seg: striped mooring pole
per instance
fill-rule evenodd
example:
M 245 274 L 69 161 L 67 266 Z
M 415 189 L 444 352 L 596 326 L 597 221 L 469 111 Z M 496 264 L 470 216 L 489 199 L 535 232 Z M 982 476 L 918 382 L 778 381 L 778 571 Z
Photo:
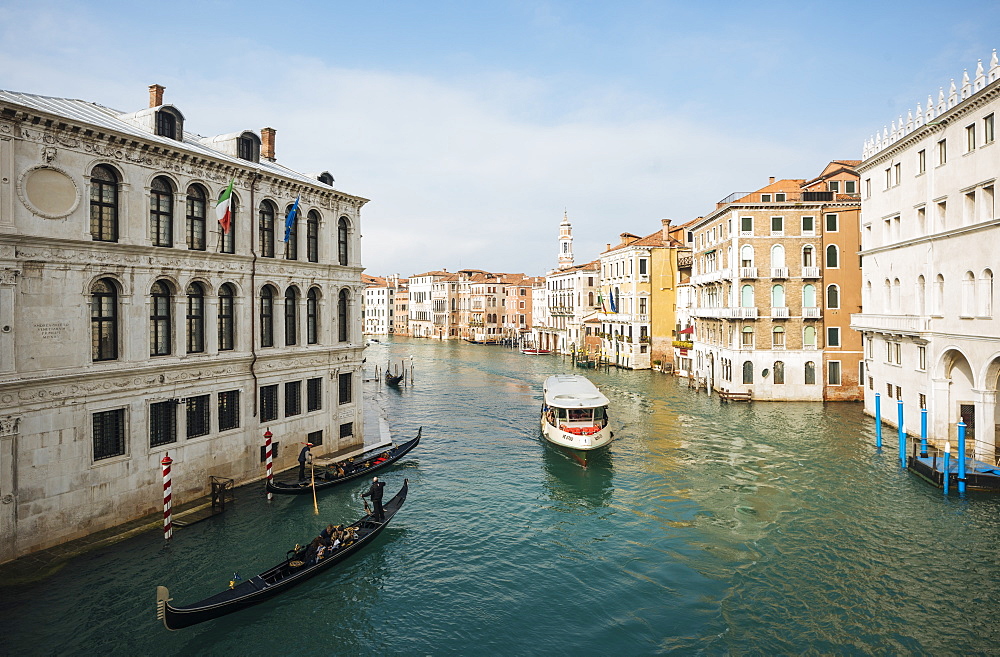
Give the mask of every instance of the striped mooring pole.
M 272 438 L 273 434 L 267 429 L 264 435 L 265 439 L 266 474 L 267 483 L 271 483 L 273 478 L 272 471 L 272 461 L 273 457 L 272 446 Z M 269 501 L 273 499 L 273 495 L 270 491 L 266 493 Z
M 163 527 L 164 539 L 168 540 L 172 538 L 172 498 L 171 475 L 171 465 L 173 460 L 166 454 L 161 461 L 163 477 L 163 500 L 164 506 Z

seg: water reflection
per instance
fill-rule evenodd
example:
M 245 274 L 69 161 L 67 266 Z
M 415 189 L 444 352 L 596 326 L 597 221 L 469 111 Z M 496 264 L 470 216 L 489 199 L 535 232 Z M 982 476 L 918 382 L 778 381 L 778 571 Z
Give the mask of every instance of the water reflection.
M 556 503 L 556 507 L 575 507 L 597 508 L 609 505 L 613 494 L 614 457 L 609 449 L 603 449 L 589 456 L 588 465 L 585 469 L 557 447 L 544 442 L 539 431 L 539 440 L 543 442 L 544 483 L 550 500 Z

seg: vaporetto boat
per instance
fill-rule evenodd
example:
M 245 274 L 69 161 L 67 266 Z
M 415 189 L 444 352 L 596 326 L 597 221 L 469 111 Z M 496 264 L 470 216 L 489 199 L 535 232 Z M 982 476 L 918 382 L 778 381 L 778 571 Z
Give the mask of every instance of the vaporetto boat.
M 586 467 L 590 452 L 606 447 L 614 437 L 608 421 L 608 400 L 592 382 L 583 375 L 553 375 L 545 380 L 543 388 L 544 399 L 541 411 L 541 430 L 547 441 L 568 451 L 571 456 Z

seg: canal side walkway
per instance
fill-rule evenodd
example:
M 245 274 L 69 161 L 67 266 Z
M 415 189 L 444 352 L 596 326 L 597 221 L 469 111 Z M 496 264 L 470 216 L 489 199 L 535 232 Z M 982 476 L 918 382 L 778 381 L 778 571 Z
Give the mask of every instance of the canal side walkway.
M 163 512 L 157 512 L 50 548 L 37 551 L 0 565 L 0 587 L 23 584 L 41 580 L 55 573 L 72 559 L 82 554 L 120 542 L 149 531 L 163 531 Z M 345 449 L 315 459 L 317 464 L 325 464 L 351 457 L 392 443 L 388 420 L 380 398 L 383 393 L 380 382 L 366 380 L 363 387 L 364 409 L 364 443 L 361 448 Z M 207 495 L 172 507 L 172 515 L 175 529 L 212 516 L 211 496 Z M 240 484 L 239 490 L 259 483 L 263 477 Z

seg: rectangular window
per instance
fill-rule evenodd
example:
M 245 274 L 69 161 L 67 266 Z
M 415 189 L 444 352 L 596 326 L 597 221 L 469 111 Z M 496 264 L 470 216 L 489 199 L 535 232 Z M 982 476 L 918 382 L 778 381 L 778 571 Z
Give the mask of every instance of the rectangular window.
M 884 189 L 889 189 L 892 185 L 891 181 L 892 177 L 891 167 L 884 169 Z
M 866 177 L 865 182 L 865 198 L 871 198 L 872 187 L 871 186 L 871 179 Z
M 926 172 L 926 150 L 921 150 L 917 152 L 918 161 L 918 165 L 917 169 L 918 175 Z
M 839 188 L 839 181 L 828 181 L 828 190 L 835 193 L 839 193 L 840 189 Z
M 783 217 L 771 217 L 771 234 L 776 234 L 778 235 L 783 234 Z
M 886 344 L 886 363 L 892 363 L 892 343 L 887 341 Z
M 285 408 L 285 417 L 297 415 L 301 413 L 301 381 L 285 382 L 285 394 L 284 398 Z
M 741 223 L 741 233 L 745 235 L 752 234 L 753 232 L 753 217 L 741 217 L 740 221 Z
M 786 200 L 786 194 L 784 193 L 777 193 L 773 196 L 775 196 L 775 201 L 778 202 L 785 202 Z
M 850 180 L 844 182 L 845 188 L 845 194 L 857 194 L 857 181 Z
M 926 395 L 924 394 L 919 394 L 918 397 L 919 407 L 922 409 L 926 409 Z
M 802 216 L 802 233 L 810 235 L 814 234 L 815 228 L 815 218 L 812 216 Z
M 353 380 L 353 373 L 341 373 L 339 376 L 339 403 L 340 405 L 352 403 L 353 399 L 353 392 L 352 388 Z
M 353 436 L 353 422 L 347 422 L 349 423 L 344 423 L 339 426 L 339 437 L 342 439 L 347 438 Z
M 827 363 L 828 375 L 828 385 L 841 385 L 841 363 L 838 361 L 831 361 Z
M 219 432 L 240 427 L 239 403 L 240 397 L 240 390 L 235 390 L 218 393 L 218 408 Z
M 149 410 L 149 429 L 150 447 L 155 447 L 176 442 L 177 438 L 176 429 L 176 403 L 172 400 L 161 402 L 151 403 Z
M 210 430 L 210 395 L 200 395 L 202 396 L 188 397 L 186 401 L 186 432 L 187 438 L 192 438 L 209 434 Z
M 895 360 L 896 364 L 901 364 L 901 343 L 894 343 Z
M 761 202 L 771 202 L 772 196 L 771 194 L 761 194 Z
M 827 347 L 840 347 L 840 327 L 828 327 L 827 332 Z
M 966 140 L 966 152 L 970 152 L 976 149 L 976 124 L 971 124 L 965 128 Z
M 895 391 L 896 399 L 901 401 L 902 397 L 901 388 L 898 386 L 895 387 Z
M 263 422 L 275 420 L 278 418 L 278 384 L 261 386 L 260 391 L 260 417 Z
M 893 165 L 893 185 L 899 185 L 901 181 L 901 163 L 897 163 Z
M 322 429 L 317 431 L 309 432 L 307 435 L 307 442 L 311 443 L 315 446 L 319 446 L 323 444 L 323 433 Z
M 825 214 L 825 220 L 826 232 L 839 232 L 839 214 Z
M 874 382 L 873 377 L 869 376 L 868 379 L 868 386 L 870 390 L 874 390 Z
M 647 275 L 647 259 L 643 258 L 639 258 L 639 275 Z
M 937 144 L 938 160 L 938 165 L 944 165 L 947 161 L 947 145 L 946 140 L 940 140 Z
M 992 113 L 983 118 L 983 143 L 988 144 L 994 142 L 994 115 Z
M 317 411 L 322 409 L 322 378 L 318 377 L 307 380 L 307 412 Z
M 125 454 L 125 409 L 116 409 L 114 410 L 93 413 L 92 418 L 93 452 L 95 461 Z

